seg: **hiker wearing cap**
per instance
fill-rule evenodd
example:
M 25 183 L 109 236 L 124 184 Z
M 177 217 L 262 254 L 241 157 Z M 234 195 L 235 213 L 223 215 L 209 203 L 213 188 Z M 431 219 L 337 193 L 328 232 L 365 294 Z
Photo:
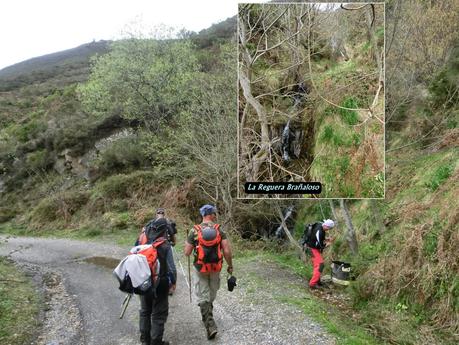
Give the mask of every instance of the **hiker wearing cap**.
M 156 220 L 159 219 L 164 219 L 166 220 L 168 224 L 168 228 L 166 233 L 168 241 L 169 241 L 172 246 L 175 246 L 176 242 L 176 237 L 177 231 L 175 222 L 167 218 L 166 217 L 166 210 L 163 208 L 157 208 L 156 211 Z M 174 273 L 173 271 L 174 277 L 169 280 L 173 281 L 175 282 L 170 284 L 169 295 L 172 296 L 176 289 L 177 274 L 175 270 Z M 173 259 L 172 250 L 171 253 L 170 257 L 168 257 L 168 264 L 173 263 Z
M 168 314 L 168 304 L 169 278 L 171 271 L 176 271 L 174 263 L 169 264 L 168 256 L 172 257 L 172 250 L 166 234 L 168 227 L 166 219 L 162 218 L 155 221 L 148 235 L 148 244 L 161 243 L 157 247 L 157 253 L 160 266 L 159 279 L 159 283 L 155 291 L 153 288 L 149 293 L 140 296 L 140 317 L 139 321 L 140 335 L 140 340 L 143 345 L 167 345 L 170 343 L 163 340 L 164 326 L 167 320 Z
M 323 250 L 331 241 L 331 239 L 326 239 L 326 234 L 328 230 L 334 227 L 334 220 L 328 219 L 322 222 L 318 222 L 313 224 L 306 225 L 305 231 L 303 237 L 303 244 L 305 251 L 311 255 L 313 267 L 313 273 L 312 277 L 309 282 L 309 287 L 312 289 L 318 289 L 322 285 L 320 281 L 320 276 L 323 271 L 324 267 L 324 262 L 321 254 Z
M 185 243 L 184 254 L 189 257 L 194 250 L 194 265 L 195 291 L 198 303 L 206 330 L 208 339 L 213 339 L 216 335 L 218 330 L 213 315 L 213 303 L 216 297 L 217 292 L 220 287 L 220 274 L 224 257 L 227 264 L 227 272 L 231 275 L 233 271 L 232 260 L 232 253 L 229 241 L 226 234 L 216 222 L 217 215 L 217 209 L 212 205 L 204 205 L 199 210 L 202 217 L 202 222 L 191 229 Z

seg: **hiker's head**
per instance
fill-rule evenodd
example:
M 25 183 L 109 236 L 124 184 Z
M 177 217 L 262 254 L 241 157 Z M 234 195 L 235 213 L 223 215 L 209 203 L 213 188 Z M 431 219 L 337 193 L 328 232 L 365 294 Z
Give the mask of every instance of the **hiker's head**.
M 216 219 L 217 210 L 215 206 L 207 204 L 203 206 L 199 210 L 202 217 L 205 218 L 205 217 L 211 219 Z
M 156 211 L 156 218 L 164 218 L 165 216 L 165 209 L 163 208 L 157 208 Z
M 334 227 L 335 225 L 334 221 L 330 219 L 327 219 L 326 221 L 325 219 L 322 225 L 322 227 L 324 230 L 328 230 Z

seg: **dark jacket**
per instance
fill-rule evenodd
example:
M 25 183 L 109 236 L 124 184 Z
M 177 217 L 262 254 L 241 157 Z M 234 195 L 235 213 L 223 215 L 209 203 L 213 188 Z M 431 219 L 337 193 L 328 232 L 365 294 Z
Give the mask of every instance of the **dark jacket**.
M 168 256 L 172 254 L 172 250 L 170 245 L 168 241 L 163 242 L 157 249 L 158 256 L 158 260 L 160 264 L 160 271 L 159 275 L 160 281 L 157 290 L 157 294 L 160 295 L 167 294 L 169 290 L 169 283 L 171 267 L 169 267 L 168 261 Z M 175 265 L 174 268 L 175 271 Z
M 316 249 L 318 249 L 321 251 L 326 247 L 325 238 L 325 232 L 322 227 L 322 223 L 320 222 L 316 222 L 318 223 L 313 224 L 312 229 L 311 236 L 308 238 L 306 243 L 308 247 Z

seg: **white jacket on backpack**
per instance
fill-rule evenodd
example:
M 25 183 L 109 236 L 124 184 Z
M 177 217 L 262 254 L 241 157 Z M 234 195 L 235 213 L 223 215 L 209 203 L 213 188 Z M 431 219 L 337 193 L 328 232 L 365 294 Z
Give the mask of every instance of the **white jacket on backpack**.
M 143 284 L 146 281 L 150 279 L 151 275 L 151 271 L 145 256 L 140 254 L 138 255 L 129 255 L 121 261 L 117 267 L 115 268 L 114 273 L 121 281 L 125 279 L 126 273 L 128 273 L 132 283 L 132 287 L 136 288 Z

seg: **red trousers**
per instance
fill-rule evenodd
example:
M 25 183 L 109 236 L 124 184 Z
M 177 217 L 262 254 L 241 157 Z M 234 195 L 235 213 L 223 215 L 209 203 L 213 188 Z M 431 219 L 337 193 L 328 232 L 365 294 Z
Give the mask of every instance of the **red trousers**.
M 309 286 L 317 285 L 320 281 L 321 272 L 323 271 L 324 266 L 324 262 L 321 254 L 319 250 L 314 248 L 309 248 L 311 253 L 313 268 L 313 274 L 311 279 L 309 282 Z

